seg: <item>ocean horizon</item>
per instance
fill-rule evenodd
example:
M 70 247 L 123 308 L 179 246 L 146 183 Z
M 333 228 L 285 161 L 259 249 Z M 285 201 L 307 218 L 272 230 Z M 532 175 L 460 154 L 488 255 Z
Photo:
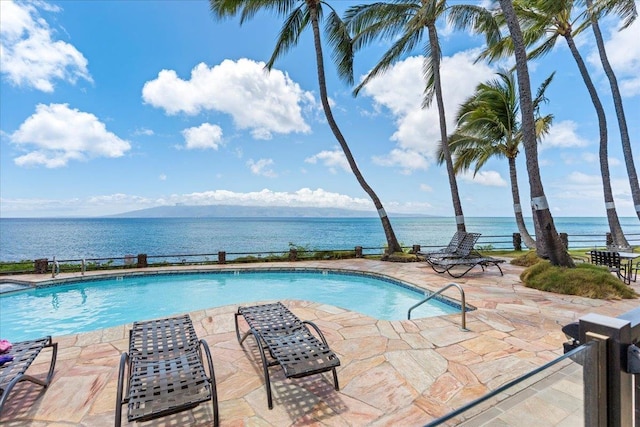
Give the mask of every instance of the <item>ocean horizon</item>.
M 61 260 L 122 257 L 128 254 L 169 255 L 216 254 L 220 251 L 234 253 L 287 252 L 292 245 L 311 250 L 352 250 L 356 246 L 367 248 L 382 248 L 386 246 L 386 239 L 379 219 L 374 217 L 357 218 L 349 217 L 238 217 L 234 218 L 216 217 L 194 218 L 99 218 L 0 218 L 0 262 L 11 262 L 44 258 Z M 456 229 L 455 219 L 448 217 L 389 217 L 400 245 L 407 247 L 418 244 L 424 247 L 446 245 Z M 604 245 L 608 227 L 607 217 L 553 217 L 557 230 L 569 236 L 570 246 L 590 247 Z M 496 249 L 512 249 L 511 235 L 518 232 L 514 217 L 469 217 L 465 219 L 467 231 L 482 233 L 478 246 L 490 245 Z M 637 245 L 640 240 L 640 222 L 637 217 L 621 217 L 620 221 L 627 238 Z M 525 219 L 529 232 L 534 233 L 531 217 Z

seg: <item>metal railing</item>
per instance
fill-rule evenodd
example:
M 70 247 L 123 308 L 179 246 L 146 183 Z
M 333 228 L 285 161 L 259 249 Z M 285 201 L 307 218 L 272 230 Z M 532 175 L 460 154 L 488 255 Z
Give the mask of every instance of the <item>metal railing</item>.
M 411 312 L 416 308 L 420 306 L 435 297 L 441 294 L 448 289 L 453 287 L 457 288 L 460 292 L 461 298 L 461 331 L 469 331 L 466 327 L 466 301 L 465 294 L 463 288 L 459 284 L 455 283 L 450 283 L 442 288 L 436 292 L 431 294 L 421 301 L 409 308 L 407 316 L 408 320 L 412 319 L 411 318 Z
M 46 258 L 14 263 L 6 262 L 0 262 L 0 274 L 45 273 L 57 270 L 56 274 L 63 270 L 67 272 L 109 269 L 145 267 L 150 265 L 159 266 L 198 265 L 251 262 L 285 261 L 354 258 L 380 256 L 386 252 L 386 246 L 356 246 L 352 249 L 345 248 L 335 249 L 306 249 L 298 247 L 283 251 L 251 252 L 232 252 L 220 251 L 216 253 L 152 255 L 143 254 L 75 259 L 62 259 L 55 261 Z M 515 235 L 519 234 L 515 232 L 513 236 L 497 235 L 481 235 L 475 248 L 481 251 L 488 252 L 495 250 L 514 250 Z M 566 235 L 568 249 L 584 249 L 605 248 L 609 240 L 609 235 Z M 424 250 L 442 248 L 446 243 L 435 244 L 415 244 L 411 246 L 403 246 L 404 252 L 415 253 Z M 627 239 L 631 245 L 640 246 L 640 234 L 626 234 Z M 19 264 L 21 268 L 14 268 L 13 264 Z

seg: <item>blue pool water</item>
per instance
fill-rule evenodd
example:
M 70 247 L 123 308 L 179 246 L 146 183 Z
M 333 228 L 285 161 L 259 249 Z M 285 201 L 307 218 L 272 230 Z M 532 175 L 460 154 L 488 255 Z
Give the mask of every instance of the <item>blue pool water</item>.
M 101 280 L 90 280 L 64 285 L 21 291 L 0 296 L 0 338 L 17 341 L 48 335 L 56 336 L 91 331 L 131 322 L 220 306 L 251 303 L 256 301 L 291 299 L 305 300 L 328 304 L 365 314 L 378 319 L 389 320 L 407 319 L 407 309 L 424 298 L 424 293 L 397 282 L 360 274 L 349 274 L 320 271 L 258 272 L 238 271 L 212 273 L 140 275 Z M 437 300 L 432 300 L 412 312 L 412 319 L 460 312 L 460 308 Z

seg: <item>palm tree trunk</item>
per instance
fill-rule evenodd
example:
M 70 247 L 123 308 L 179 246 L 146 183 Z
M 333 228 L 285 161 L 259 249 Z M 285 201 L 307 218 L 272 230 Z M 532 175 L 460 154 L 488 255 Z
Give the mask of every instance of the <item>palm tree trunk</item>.
M 616 76 L 609 62 L 597 18 L 594 14 L 590 14 L 590 18 L 601 62 L 610 84 L 612 94 L 621 138 L 621 142 L 631 189 L 632 198 L 638 218 L 640 219 L 640 187 L 633 159 L 630 140 L 621 96 Z M 589 10 L 592 8 L 592 0 L 587 0 L 586 4 Z
M 334 119 L 329 103 L 328 98 L 324 68 L 324 63 L 320 38 L 317 10 L 315 2 L 309 1 L 309 6 L 313 31 L 317 65 L 317 70 L 321 100 L 326 117 L 330 127 L 335 137 L 339 143 L 343 151 L 352 171 L 358 182 L 374 203 L 381 221 L 387 242 L 387 249 L 388 253 L 401 252 L 402 249 L 396 237 L 390 221 L 382 204 L 377 195 L 368 184 L 361 173 L 355 161 L 348 145 L 337 124 Z
M 516 63 L 522 120 L 523 143 L 524 147 L 532 201 L 533 217 L 536 228 L 536 250 L 538 255 L 550 259 L 551 264 L 561 266 L 574 267 L 574 263 L 559 238 L 546 198 L 541 180 L 539 168 L 533 104 L 531 96 L 531 88 L 527 62 L 527 57 L 521 30 L 511 0 L 499 0 L 513 41 Z
M 527 248 L 531 249 L 536 247 L 536 241 L 532 238 L 527 229 L 524 220 L 520 203 L 519 188 L 518 189 L 516 166 L 516 161 L 515 157 L 508 157 L 512 195 L 516 222 L 520 234 Z
M 629 245 L 623 233 L 619 220 L 615 206 L 611 186 L 608 159 L 608 149 L 606 116 L 595 87 L 591 79 L 585 64 L 580 54 L 570 33 L 565 33 L 564 37 L 577 64 L 589 93 L 598 117 L 600 142 L 599 151 L 599 156 L 603 187 L 605 206 L 611 234 L 614 246 L 628 247 Z
M 463 213 L 458 190 L 454 167 L 449 146 L 447 143 L 448 139 L 444 104 L 442 92 L 440 70 L 440 54 L 439 43 L 435 23 L 428 25 L 429 39 L 431 50 L 431 58 L 433 70 L 435 94 L 439 116 L 439 121 L 442 145 L 442 149 L 446 165 L 456 220 L 457 231 L 466 231 Z

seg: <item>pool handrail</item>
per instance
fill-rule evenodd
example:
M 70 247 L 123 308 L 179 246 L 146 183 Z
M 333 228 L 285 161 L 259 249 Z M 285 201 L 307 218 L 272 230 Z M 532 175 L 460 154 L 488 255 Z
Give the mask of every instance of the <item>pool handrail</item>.
M 460 284 L 454 283 L 449 283 L 440 289 L 436 292 L 431 294 L 421 301 L 409 308 L 408 313 L 408 320 L 412 319 L 411 318 L 411 314 L 412 310 L 425 303 L 430 300 L 436 296 L 442 294 L 446 290 L 452 287 L 456 287 L 460 291 L 461 297 L 461 330 L 466 332 L 469 331 L 466 327 L 466 303 L 465 294 L 463 289 Z

